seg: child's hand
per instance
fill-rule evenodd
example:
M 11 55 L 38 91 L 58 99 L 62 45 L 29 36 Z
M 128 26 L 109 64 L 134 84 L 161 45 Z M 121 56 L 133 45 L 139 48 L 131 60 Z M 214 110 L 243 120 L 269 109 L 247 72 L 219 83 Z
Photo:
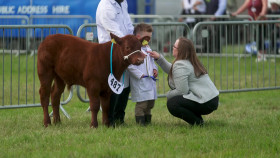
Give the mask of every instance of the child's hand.
M 154 78 L 157 78 L 158 74 L 158 71 L 155 69 L 153 69 L 153 74 Z
M 152 57 L 155 59 L 159 59 L 160 58 L 160 54 L 155 51 L 147 51 L 150 55 Z

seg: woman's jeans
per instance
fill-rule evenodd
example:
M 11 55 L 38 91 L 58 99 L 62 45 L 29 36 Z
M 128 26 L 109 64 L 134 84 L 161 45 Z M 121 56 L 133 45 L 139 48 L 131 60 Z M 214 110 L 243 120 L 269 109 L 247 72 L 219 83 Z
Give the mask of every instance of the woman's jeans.
M 204 123 L 203 119 L 201 115 L 206 115 L 211 113 L 218 108 L 219 96 L 216 97 L 202 104 L 196 102 L 185 98 L 181 95 L 180 96 L 176 96 L 171 98 L 167 101 L 167 107 L 170 113 L 174 116 L 182 119 L 192 125 L 201 125 Z

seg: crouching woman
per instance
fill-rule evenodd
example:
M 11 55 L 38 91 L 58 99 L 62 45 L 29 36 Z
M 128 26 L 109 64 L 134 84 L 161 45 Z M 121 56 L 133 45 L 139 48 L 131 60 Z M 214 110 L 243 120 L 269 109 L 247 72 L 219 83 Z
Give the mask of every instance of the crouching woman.
M 181 37 L 177 39 L 173 46 L 173 53 L 174 59 L 173 63 L 169 63 L 166 59 L 155 51 L 149 52 L 151 56 L 155 59 L 157 63 L 168 75 L 168 80 L 169 86 L 171 90 L 167 94 L 167 107 L 170 113 L 174 116 L 182 119 L 192 125 L 203 125 L 204 121 L 203 120 L 202 115 L 206 115 L 211 113 L 218 108 L 219 96 L 219 92 L 213 83 L 208 75 L 206 70 L 197 57 L 193 43 L 192 44 L 191 40 Z

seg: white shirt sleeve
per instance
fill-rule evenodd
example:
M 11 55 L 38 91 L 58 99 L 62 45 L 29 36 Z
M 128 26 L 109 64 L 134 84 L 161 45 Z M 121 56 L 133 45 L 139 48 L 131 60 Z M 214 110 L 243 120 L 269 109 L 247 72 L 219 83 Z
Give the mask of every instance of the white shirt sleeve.
M 105 30 L 114 34 L 118 36 L 119 37 L 123 37 L 124 35 L 124 33 L 120 31 L 123 29 L 121 29 L 119 24 L 116 20 L 116 15 L 119 13 L 117 13 L 113 10 L 108 9 L 104 9 L 103 12 L 103 14 L 100 14 L 101 18 L 100 16 L 101 23 Z
M 144 75 L 138 68 L 137 66 L 133 65 L 129 65 L 127 69 L 129 71 L 130 75 L 138 79 L 141 79 L 141 76 Z
M 227 0 L 219 0 L 218 8 L 216 12 L 215 11 L 215 16 L 223 15 L 224 11 L 225 13 L 227 2 Z

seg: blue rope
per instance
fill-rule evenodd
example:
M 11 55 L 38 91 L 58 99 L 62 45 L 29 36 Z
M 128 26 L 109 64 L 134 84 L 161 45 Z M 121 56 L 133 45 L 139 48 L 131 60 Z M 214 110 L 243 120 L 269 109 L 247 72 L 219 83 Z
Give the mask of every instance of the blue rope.
M 142 77 L 145 78 L 149 77 L 155 81 L 159 80 L 157 79 L 153 76 L 149 76 L 147 75 Z
M 112 57 L 113 47 L 114 43 L 112 42 L 111 46 L 110 57 L 110 70 L 111 74 L 113 74 L 112 69 Z M 124 83 L 124 79 L 125 71 L 123 74 L 123 85 Z
M 122 82 L 124 85 L 124 80 L 125 72 L 124 70 L 123 77 L 123 82 Z
M 112 59 L 113 45 L 115 43 L 112 42 L 110 54 L 110 70 L 111 74 L 113 74 L 112 69 Z

